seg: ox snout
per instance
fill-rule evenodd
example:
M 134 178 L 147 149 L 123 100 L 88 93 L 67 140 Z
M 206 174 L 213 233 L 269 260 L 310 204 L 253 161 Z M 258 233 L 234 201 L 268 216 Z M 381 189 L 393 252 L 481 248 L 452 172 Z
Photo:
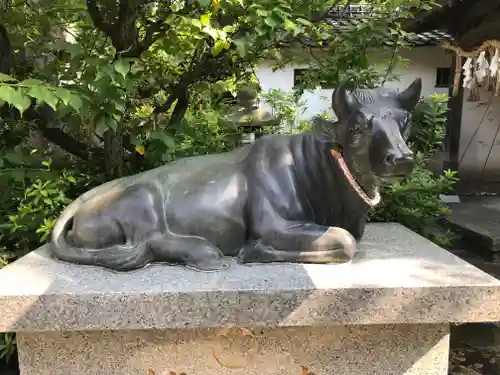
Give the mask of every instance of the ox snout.
M 385 168 L 387 177 L 403 177 L 411 173 L 415 165 L 414 155 L 408 148 L 403 151 L 397 150 L 393 150 L 388 152 L 385 159 Z

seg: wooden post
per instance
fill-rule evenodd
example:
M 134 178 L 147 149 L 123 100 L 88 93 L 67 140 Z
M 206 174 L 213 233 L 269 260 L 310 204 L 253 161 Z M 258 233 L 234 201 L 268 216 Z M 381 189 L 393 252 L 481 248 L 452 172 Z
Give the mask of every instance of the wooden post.
M 460 138 L 462 122 L 462 112 L 464 95 L 464 90 L 461 84 L 463 79 L 463 73 L 460 78 L 460 83 L 457 94 L 453 96 L 453 87 L 450 86 L 448 106 L 449 109 L 447 119 L 447 137 L 446 148 L 448 152 L 448 160 L 443 167 L 446 169 L 458 170 L 459 164 L 459 156 Z M 456 65 L 457 59 L 461 59 L 460 64 L 463 64 L 462 58 L 454 53 L 452 67 Z

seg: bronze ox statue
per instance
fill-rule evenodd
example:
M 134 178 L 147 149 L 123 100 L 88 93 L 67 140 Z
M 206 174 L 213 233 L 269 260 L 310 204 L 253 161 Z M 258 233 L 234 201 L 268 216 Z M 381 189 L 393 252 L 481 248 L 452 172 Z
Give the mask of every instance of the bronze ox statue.
M 406 143 L 409 132 L 412 111 L 420 98 L 422 82 L 420 77 L 402 92 L 386 89 L 356 90 L 349 92 L 343 82 L 332 95 L 332 104 L 339 121 L 333 122 L 320 118 L 314 119 L 312 132 L 290 135 L 273 135 L 263 137 L 251 144 L 227 153 L 186 158 L 146 172 L 112 181 L 88 191 L 68 206 L 55 224 L 51 239 L 51 252 L 58 259 L 74 263 L 99 266 L 121 271 L 136 269 L 152 262 L 179 264 L 201 270 L 216 270 L 224 267 L 224 256 L 236 256 L 241 263 L 264 262 L 332 263 L 349 261 L 355 255 L 356 243 L 362 237 L 369 209 L 380 201 L 378 186 L 380 179 L 399 178 L 411 172 L 414 166 L 413 156 Z

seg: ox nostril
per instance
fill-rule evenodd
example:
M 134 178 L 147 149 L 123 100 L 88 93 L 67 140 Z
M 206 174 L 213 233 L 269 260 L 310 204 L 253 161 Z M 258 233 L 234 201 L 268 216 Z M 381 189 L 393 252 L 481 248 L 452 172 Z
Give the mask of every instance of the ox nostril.
M 385 159 L 385 163 L 388 165 L 394 166 L 396 163 L 396 157 L 393 153 L 389 153 L 386 157 Z

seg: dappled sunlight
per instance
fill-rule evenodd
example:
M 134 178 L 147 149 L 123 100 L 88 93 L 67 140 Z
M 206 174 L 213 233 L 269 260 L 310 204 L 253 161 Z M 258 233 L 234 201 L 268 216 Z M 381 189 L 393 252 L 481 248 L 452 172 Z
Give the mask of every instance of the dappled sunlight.
M 17 262 L 15 267 L 10 266 L 4 267 L 0 273 L 0 284 L 2 285 L 1 296 L 38 295 L 43 295 L 57 278 L 69 279 L 69 275 L 57 275 L 45 273 L 43 268 L 40 268 L 36 266 L 39 262 L 43 262 L 44 256 L 38 253 L 34 253 L 28 258 L 23 258 Z M 23 289 L 20 294 L 19 283 L 11 281 L 17 280 L 22 271 L 22 275 Z
M 0 273 L 0 279 L 1 291 L 0 300 L 5 309 L 0 314 L 2 318 L 0 321 L 0 331 L 7 332 L 14 332 L 18 331 L 20 327 L 19 322 L 24 320 L 26 316 L 30 316 L 33 306 L 40 303 L 40 298 L 49 293 L 52 286 L 56 279 L 63 280 L 70 276 L 56 275 L 44 272 L 43 267 L 38 267 L 37 265 L 44 262 L 45 258 L 43 254 L 33 253 L 28 257 L 21 258 L 13 265 L 3 268 Z M 33 315 L 30 319 L 37 319 Z
M 240 193 L 240 184 L 238 176 L 233 176 L 228 182 L 224 190 L 218 195 L 214 197 L 217 205 L 223 205 L 228 201 L 232 201 L 237 199 Z

